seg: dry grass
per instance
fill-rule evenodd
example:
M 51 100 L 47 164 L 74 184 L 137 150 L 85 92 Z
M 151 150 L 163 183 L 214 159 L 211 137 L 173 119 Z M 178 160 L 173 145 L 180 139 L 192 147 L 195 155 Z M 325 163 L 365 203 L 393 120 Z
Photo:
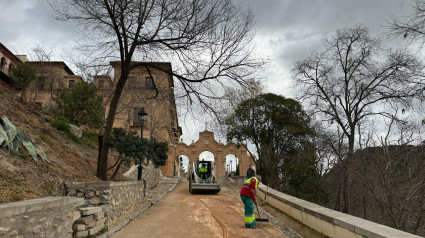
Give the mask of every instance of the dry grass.
M 0 86 L 0 116 L 6 116 L 10 121 L 43 149 L 52 162 L 51 164 L 40 161 L 36 162 L 29 157 L 24 159 L 18 158 L 8 151 L 4 149 L 0 148 L 0 203 L 2 203 L 48 196 L 60 195 L 60 187 L 64 181 L 84 181 L 91 182 L 99 180 L 95 177 L 97 160 L 97 148 L 90 146 L 82 146 L 71 141 L 61 132 L 50 126 L 44 114 L 34 105 L 18 103 L 19 99 L 9 92 Z M 112 157 L 109 162 L 114 160 Z

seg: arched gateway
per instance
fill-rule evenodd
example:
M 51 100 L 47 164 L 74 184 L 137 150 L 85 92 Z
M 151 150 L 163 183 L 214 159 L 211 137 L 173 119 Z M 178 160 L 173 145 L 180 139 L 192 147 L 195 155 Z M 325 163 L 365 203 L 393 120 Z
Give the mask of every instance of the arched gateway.
M 250 159 L 246 149 L 242 147 L 239 148 L 232 142 L 226 145 L 215 141 L 213 132 L 209 131 L 199 132 L 199 140 L 189 145 L 182 142 L 176 145 L 169 144 L 168 159 L 166 165 L 161 167 L 162 173 L 167 176 L 180 176 L 180 160 L 178 159 L 180 155 L 186 155 L 189 159 L 189 165 L 196 161 L 201 153 L 204 151 L 209 151 L 214 154 L 214 159 L 216 166 L 218 179 L 225 177 L 225 163 L 227 155 L 232 154 L 236 156 L 239 160 L 239 170 L 242 176 L 249 167 L 255 168 L 254 162 Z

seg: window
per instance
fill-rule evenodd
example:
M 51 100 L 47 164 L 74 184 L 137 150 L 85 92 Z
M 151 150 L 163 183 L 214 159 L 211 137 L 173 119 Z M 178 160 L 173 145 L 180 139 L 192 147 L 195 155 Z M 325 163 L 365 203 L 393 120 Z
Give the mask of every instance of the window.
M 127 88 L 131 89 L 135 89 L 137 85 L 136 86 L 137 82 L 136 77 L 128 77 L 127 84 Z
M 147 89 L 152 89 L 154 88 L 154 84 L 153 79 L 152 77 L 145 77 L 145 85 Z
M 73 87 L 75 84 L 75 80 L 69 80 L 69 88 Z
M 99 80 L 99 87 L 100 89 L 104 88 L 104 80 Z
M 2 56 L 0 66 L 2 71 L 5 71 L 6 69 L 6 64 L 7 66 L 6 59 L 7 58 L 3 57 Z
M 143 114 L 146 115 L 145 113 L 146 113 L 144 109 L 145 108 L 134 108 L 134 115 L 133 122 L 133 126 L 141 126 L 141 121 L 142 117 L 138 114 L 141 113 Z
M 11 62 L 9 65 L 8 73 L 10 74 L 13 69 L 15 68 L 13 64 Z
M 46 77 L 44 76 L 40 76 L 39 78 L 38 76 L 36 83 L 38 91 L 39 90 L 44 90 L 45 88 L 46 81 Z

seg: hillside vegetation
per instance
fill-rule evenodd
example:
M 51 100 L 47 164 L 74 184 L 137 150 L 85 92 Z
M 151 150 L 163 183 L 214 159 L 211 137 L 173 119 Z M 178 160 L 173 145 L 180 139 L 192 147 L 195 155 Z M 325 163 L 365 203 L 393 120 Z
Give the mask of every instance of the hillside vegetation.
M 30 157 L 22 158 L 18 158 L 12 153 L 0 147 L 0 203 L 11 202 L 20 200 L 24 200 L 48 196 L 60 195 L 60 187 L 64 181 L 100 181 L 95 177 L 97 158 L 97 149 L 93 143 L 91 146 L 85 143 L 78 144 L 70 140 L 64 133 L 53 128 L 49 123 L 50 117 L 42 112 L 36 105 L 20 103 L 18 97 L 0 85 L 0 116 L 5 116 L 18 128 L 23 132 L 34 142 L 42 148 L 50 159 L 52 163 L 47 163 L 40 160 L 37 162 Z

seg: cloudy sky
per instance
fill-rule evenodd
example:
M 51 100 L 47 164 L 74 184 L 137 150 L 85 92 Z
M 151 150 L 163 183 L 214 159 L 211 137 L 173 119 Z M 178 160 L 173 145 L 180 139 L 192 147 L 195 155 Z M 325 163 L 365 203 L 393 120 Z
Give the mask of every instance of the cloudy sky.
M 383 34 L 387 31 L 384 27 L 391 14 L 401 18 L 411 14 L 410 4 L 412 0 L 236 0 L 251 8 L 256 18 L 255 30 L 256 34 L 255 42 L 259 54 L 269 59 L 270 63 L 263 76 L 265 85 L 268 91 L 288 97 L 295 97 L 296 93 L 290 90 L 291 75 L 289 69 L 295 60 L 310 55 L 312 51 L 321 49 L 321 39 L 327 34 L 332 33 L 339 28 L 349 27 L 359 23 L 366 25 L 373 35 Z M 17 54 L 30 54 L 31 50 L 37 44 L 45 48 L 53 50 L 53 60 L 63 60 L 67 58 L 62 51 L 75 41 L 76 27 L 71 23 L 58 22 L 53 18 L 48 5 L 45 0 L 0 0 L 0 41 L 13 52 Z M 181 123 L 183 127 L 183 138 L 186 143 L 197 140 L 199 131 L 205 129 L 205 125 L 187 127 L 186 123 Z
M 242 0 L 249 3 L 257 19 L 256 30 L 257 34 L 256 41 L 258 48 L 265 52 L 271 60 L 271 64 L 266 74 L 267 79 L 266 82 L 267 88 L 274 93 L 280 94 L 291 97 L 295 96 L 293 92 L 287 86 L 290 82 L 291 76 L 289 70 L 294 61 L 300 58 L 309 56 L 314 51 L 320 51 L 322 44 L 322 40 L 325 35 L 335 32 L 339 28 L 351 27 L 357 24 L 363 24 L 367 26 L 373 35 L 382 35 L 388 30 L 384 27 L 392 14 L 399 17 L 407 16 L 410 12 L 410 1 L 394 0 L 269 0 L 265 1 L 251 0 L 248 1 Z

